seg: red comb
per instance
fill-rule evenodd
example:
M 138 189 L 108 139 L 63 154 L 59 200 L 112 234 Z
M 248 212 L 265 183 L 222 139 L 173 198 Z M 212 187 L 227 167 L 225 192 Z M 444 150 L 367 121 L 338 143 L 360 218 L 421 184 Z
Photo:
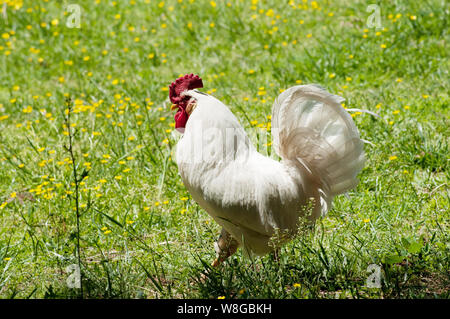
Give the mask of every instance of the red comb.
M 203 86 L 202 79 L 198 75 L 190 74 L 186 74 L 186 75 L 177 79 L 170 85 L 169 90 L 170 88 L 169 95 L 170 99 L 172 103 L 176 104 L 181 102 L 182 98 L 180 95 L 183 91 L 187 90 L 191 90 L 197 88 L 202 88 Z

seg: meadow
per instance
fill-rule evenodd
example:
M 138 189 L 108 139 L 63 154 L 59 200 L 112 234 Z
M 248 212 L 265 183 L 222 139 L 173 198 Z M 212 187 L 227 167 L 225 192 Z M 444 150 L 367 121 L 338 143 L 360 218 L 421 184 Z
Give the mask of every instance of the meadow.
M 450 298 L 449 119 L 448 1 L 440 0 L 414 1 L 379 1 L 369 9 L 370 1 L 250 0 L 211 1 L 199 0 L 62 1 L 0 0 L 0 298 L 421 298 Z M 202 90 L 227 103 L 247 130 L 269 136 L 266 146 L 270 146 L 270 116 L 273 100 L 285 89 L 298 84 L 317 83 L 346 99 L 344 106 L 369 110 L 378 114 L 379 118 L 357 112 L 352 115 L 366 144 L 367 163 L 360 176 L 359 186 L 345 196 L 336 197 L 330 214 L 318 220 L 315 226 L 282 248 L 278 262 L 271 256 L 246 258 L 240 251 L 217 270 L 208 266 L 215 257 L 213 244 L 221 229 L 192 199 L 181 182 L 173 154 L 179 134 L 175 130 L 167 89 L 172 81 L 188 72 L 201 75 L 205 86 Z M 79 266 L 82 289 L 73 280 Z

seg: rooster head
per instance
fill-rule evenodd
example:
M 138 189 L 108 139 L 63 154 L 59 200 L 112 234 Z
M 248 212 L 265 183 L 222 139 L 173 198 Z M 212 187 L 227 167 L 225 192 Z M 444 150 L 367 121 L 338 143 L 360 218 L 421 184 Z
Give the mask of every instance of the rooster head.
M 170 85 L 169 90 L 169 95 L 170 99 L 173 104 L 172 109 L 179 108 L 175 115 L 175 128 L 180 131 L 183 131 L 184 129 L 190 114 L 189 109 L 189 105 L 191 97 L 181 94 L 185 91 L 203 87 L 203 83 L 201 78 L 197 75 L 191 74 L 186 74 L 186 75 L 177 79 Z

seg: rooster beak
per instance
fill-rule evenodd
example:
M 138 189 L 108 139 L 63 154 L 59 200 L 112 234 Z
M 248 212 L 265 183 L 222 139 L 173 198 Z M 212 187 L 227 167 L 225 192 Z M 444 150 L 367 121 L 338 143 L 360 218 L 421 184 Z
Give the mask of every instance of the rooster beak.
M 178 108 L 178 105 L 174 104 L 171 106 L 171 109 L 172 111 Z

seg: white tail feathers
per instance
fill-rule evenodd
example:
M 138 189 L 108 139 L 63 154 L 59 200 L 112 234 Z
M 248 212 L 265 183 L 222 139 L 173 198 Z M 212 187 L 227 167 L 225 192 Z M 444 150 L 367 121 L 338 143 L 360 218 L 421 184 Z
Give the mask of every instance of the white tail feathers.
M 320 200 L 322 214 L 326 213 L 330 207 L 333 196 L 344 193 L 356 186 L 358 182 L 357 175 L 364 166 L 364 160 L 363 141 L 359 138 L 359 133 L 351 117 L 341 105 L 343 98 L 331 94 L 321 87 L 316 85 L 303 85 L 293 87 L 281 93 L 274 103 L 272 113 L 272 133 L 273 143 L 276 153 L 284 160 L 295 164 L 299 169 L 311 194 Z

